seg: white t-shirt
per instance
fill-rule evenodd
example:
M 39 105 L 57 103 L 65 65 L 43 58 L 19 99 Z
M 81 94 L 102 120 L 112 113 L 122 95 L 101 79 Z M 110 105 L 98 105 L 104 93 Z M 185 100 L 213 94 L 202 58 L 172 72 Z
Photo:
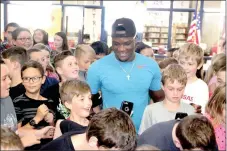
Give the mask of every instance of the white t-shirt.
M 196 104 L 197 105 L 201 105 L 202 109 L 202 113 L 206 112 L 205 111 L 205 107 L 209 99 L 209 92 L 207 84 L 202 80 L 200 79 L 198 79 L 194 82 L 186 85 L 183 97 L 182 96 L 182 101 L 189 104 L 192 103 Z

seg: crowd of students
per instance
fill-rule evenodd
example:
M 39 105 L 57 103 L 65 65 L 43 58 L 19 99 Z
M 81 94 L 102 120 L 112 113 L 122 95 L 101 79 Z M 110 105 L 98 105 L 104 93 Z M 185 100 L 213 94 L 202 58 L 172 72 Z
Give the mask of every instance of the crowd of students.
M 161 61 L 156 61 L 152 48 L 144 43 L 135 41 L 136 31 L 134 22 L 127 18 L 119 18 L 112 25 L 112 42 L 111 51 L 105 43 L 98 41 L 91 44 L 79 44 L 72 50 L 68 47 L 66 34 L 60 31 L 54 35 L 54 51 L 48 46 L 48 33 L 41 29 L 35 30 L 33 36 L 29 30 L 14 23 L 8 24 L 5 29 L 5 38 L 8 40 L 1 45 L 1 58 L 0 62 L 1 72 L 1 93 L 0 97 L 1 109 L 1 150 L 96 150 L 100 149 L 133 150 L 209 150 L 226 150 L 225 108 L 226 104 L 226 83 L 225 79 L 226 69 L 226 57 L 224 53 L 218 54 L 212 58 L 212 62 L 204 77 L 198 75 L 198 71 L 202 70 L 204 52 L 198 45 L 191 43 L 186 43 L 182 47 L 171 50 L 167 58 Z M 130 106 L 123 108 L 123 102 L 132 104 L 130 115 L 128 111 Z

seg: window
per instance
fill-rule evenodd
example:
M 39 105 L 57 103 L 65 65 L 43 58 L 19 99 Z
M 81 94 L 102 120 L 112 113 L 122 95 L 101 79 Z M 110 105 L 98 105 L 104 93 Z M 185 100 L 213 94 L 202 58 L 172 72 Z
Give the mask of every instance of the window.
M 99 0 L 91 0 L 93 1 L 89 0 L 91 1 L 84 1 L 84 5 L 91 5 L 100 6 L 101 5 Z
M 174 1 L 173 4 L 173 8 L 195 8 L 196 6 L 196 2 L 198 1 L 193 0 L 195 1 L 182 1 L 178 0 L 180 1 Z
M 78 5 L 78 1 L 77 0 L 73 1 L 67 1 L 63 0 L 63 4 L 69 4 L 74 5 Z
M 55 2 L 53 1 L 9 1 L 11 5 L 12 4 L 17 4 L 22 5 L 33 6 L 37 5 L 36 6 L 38 5 L 40 6 L 47 5 L 51 5 L 51 4 L 60 2 L 60 0 L 56 0 Z
M 159 26 L 164 26 L 168 27 L 169 21 L 169 10 L 168 12 L 166 11 L 167 12 L 159 11 L 148 11 L 146 15 L 146 23 L 145 23 L 146 25 Z
M 112 25 L 116 19 L 124 17 L 131 18 L 135 23 L 135 19 L 139 17 L 134 17 L 137 16 L 138 12 L 135 11 L 136 7 L 136 4 L 140 1 L 103 1 L 103 2 L 105 9 L 105 30 L 106 30 L 108 35 L 107 38 L 107 42 L 108 46 L 111 46 L 112 44 L 111 31 L 112 33 Z M 116 9 L 117 7 L 117 11 Z M 141 16 L 140 18 L 142 18 Z
M 60 4 L 60 0 L 54 0 L 56 1 L 51 1 L 53 5 L 54 4 Z
M 202 30 L 201 41 L 207 45 L 207 52 L 210 52 L 211 50 L 218 49 L 216 50 L 220 51 L 220 46 L 223 40 L 224 27 L 225 17 L 225 1 L 204 1 L 204 12 L 202 24 Z
M 15 22 L 19 24 L 22 27 L 28 28 L 32 33 L 35 29 L 39 28 L 43 29 L 47 31 L 49 35 L 49 38 L 52 39 L 54 34 L 55 33 L 60 31 L 61 29 L 61 6 L 53 5 L 31 5 L 25 4 L 27 5 L 22 5 L 8 4 L 8 22 Z M 40 10 L 42 7 L 42 11 Z
M 190 26 L 191 20 L 190 16 L 189 15 L 194 13 L 184 12 L 173 12 L 172 30 L 171 45 L 173 47 L 179 47 L 185 43 L 187 39 L 188 35 L 188 27 Z
M 89 8 L 85 8 L 84 25 L 84 34 L 86 34 L 90 35 L 90 40 L 89 44 L 90 43 L 97 41 L 100 41 L 101 35 L 101 9 L 95 9 Z
M 146 15 L 146 20 L 144 28 L 143 37 L 143 42 L 144 42 L 150 45 L 154 48 L 155 47 L 162 46 L 167 47 L 168 39 L 168 35 L 169 17 L 169 11 L 164 12 L 162 11 L 148 11 Z
M 204 12 L 211 12 L 215 13 L 216 11 L 216 13 L 221 12 L 225 12 L 225 1 L 204 1 Z
M 146 1 L 143 3 L 145 3 L 147 8 L 170 8 L 170 1 Z
M 222 29 L 221 28 L 223 22 L 221 22 L 222 17 L 220 13 L 204 13 L 203 19 L 202 32 L 202 36 L 201 41 L 204 43 L 206 43 L 208 48 L 210 48 L 216 45 L 218 45 L 218 41 L 220 37 L 219 36 Z
M 63 0 L 63 4 L 78 5 L 87 5 L 100 6 L 100 4 L 101 6 L 100 1 L 96 0 L 84 1 L 78 0 L 72 1 L 74 0 L 69 1 L 67 0 Z
M 205 10 L 207 8 L 221 8 L 221 6 L 222 2 L 220 1 L 204 1 L 204 6 Z
M 78 43 L 78 39 L 80 35 L 81 37 L 83 22 L 83 7 L 79 6 L 65 6 L 65 10 L 64 23 L 64 31 L 67 31 L 67 34 L 70 48 L 71 47 L 76 47 L 74 46 Z

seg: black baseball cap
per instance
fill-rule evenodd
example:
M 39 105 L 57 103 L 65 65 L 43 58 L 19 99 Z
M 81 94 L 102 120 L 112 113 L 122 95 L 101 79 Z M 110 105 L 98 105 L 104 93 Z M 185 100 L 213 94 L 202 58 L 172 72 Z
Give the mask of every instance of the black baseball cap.
M 120 18 L 118 19 L 113 23 L 112 28 L 112 35 L 110 36 L 115 37 L 135 37 L 136 35 L 136 28 L 134 23 L 131 19 L 127 18 Z

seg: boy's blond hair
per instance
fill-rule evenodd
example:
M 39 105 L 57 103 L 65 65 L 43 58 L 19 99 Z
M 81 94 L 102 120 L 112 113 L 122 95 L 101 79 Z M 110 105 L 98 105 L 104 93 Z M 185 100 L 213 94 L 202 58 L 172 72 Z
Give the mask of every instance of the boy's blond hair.
M 86 54 L 90 57 L 88 58 L 95 59 L 96 54 L 93 48 L 89 45 L 84 44 L 81 44 L 77 45 L 77 46 L 74 53 L 75 57 L 78 59 L 84 54 Z
M 63 104 L 65 104 L 65 102 L 71 103 L 73 98 L 76 95 L 77 96 L 88 93 L 92 93 L 91 92 L 89 85 L 85 82 L 78 80 L 72 79 L 74 80 L 68 80 L 64 82 L 63 83 L 60 89 L 60 97 Z
M 173 83 L 175 80 L 182 84 L 182 85 L 186 86 L 187 80 L 187 76 L 184 70 L 180 65 L 176 64 L 172 64 L 168 65 L 163 71 L 162 74 L 162 78 L 161 80 L 163 85 L 165 84 L 168 79 Z
M 190 58 L 192 58 L 196 60 L 197 64 L 197 66 L 201 65 L 203 62 L 204 53 L 201 47 L 193 43 L 188 43 L 186 44 L 185 44 L 179 48 L 178 52 L 179 50 L 179 54 L 178 59 L 184 57 L 187 61 Z
M 23 150 L 24 148 L 19 136 L 14 133 L 13 131 L 6 127 L 2 126 L 1 127 L 1 150 Z

